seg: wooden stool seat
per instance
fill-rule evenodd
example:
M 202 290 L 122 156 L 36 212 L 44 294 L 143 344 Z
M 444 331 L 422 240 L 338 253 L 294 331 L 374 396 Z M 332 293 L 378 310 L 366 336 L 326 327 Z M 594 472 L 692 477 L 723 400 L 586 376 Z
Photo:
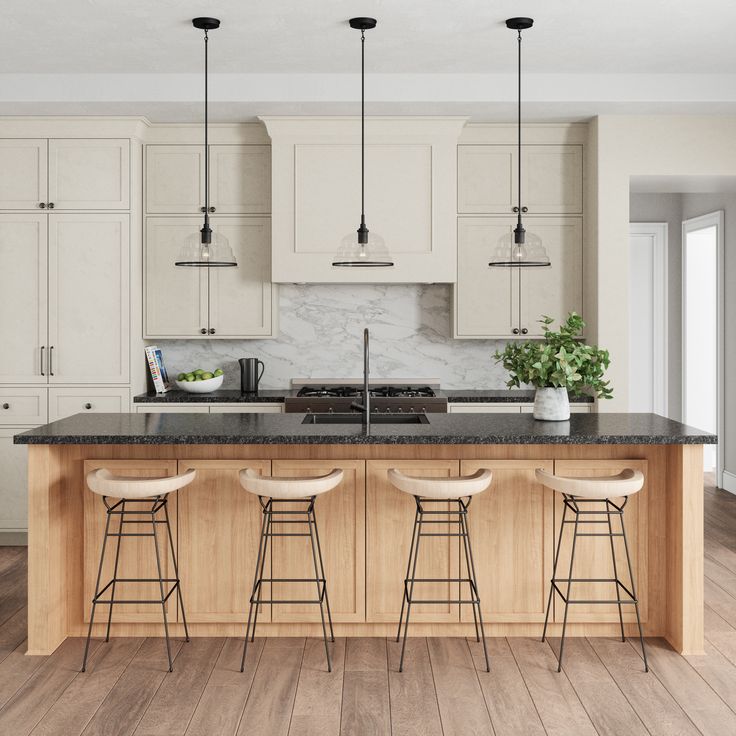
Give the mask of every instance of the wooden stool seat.
M 282 500 L 299 500 L 314 497 L 329 491 L 338 486 L 343 481 L 343 470 L 334 468 L 328 475 L 311 477 L 272 477 L 262 476 L 255 470 L 247 468 L 240 471 L 239 477 L 242 487 L 247 491 L 259 496 Z
M 87 473 L 86 482 L 90 490 L 99 495 L 128 500 L 152 498 L 165 495 L 189 485 L 196 478 L 196 471 L 191 469 L 182 474 L 165 477 L 131 477 L 115 476 L 108 469 L 101 468 Z
M 422 498 L 452 500 L 469 497 L 486 490 L 492 481 L 492 472 L 487 469 L 481 469 L 472 475 L 468 476 L 448 477 L 444 478 L 408 476 L 395 469 L 389 469 L 388 474 L 388 479 L 396 488 L 408 494 Z
M 640 470 L 626 469 L 614 476 L 594 477 L 575 477 L 557 476 L 539 468 L 535 472 L 538 481 L 547 487 L 558 492 L 580 499 L 601 500 L 625 497 L 635 494 L 642 489 L 644 482 L 644 475 Z

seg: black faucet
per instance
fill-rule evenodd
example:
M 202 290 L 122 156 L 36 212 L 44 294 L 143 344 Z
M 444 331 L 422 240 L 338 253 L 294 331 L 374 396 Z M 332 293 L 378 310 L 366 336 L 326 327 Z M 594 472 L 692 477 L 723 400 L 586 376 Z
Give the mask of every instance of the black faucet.
M 366 327 L 363 334 L 364 373 L 363 403 L 352 402 L 351 407 L 363 413 L 363 423 L 366 428 L 370 429 L 370 401 L 369 378 L 369 331 Z

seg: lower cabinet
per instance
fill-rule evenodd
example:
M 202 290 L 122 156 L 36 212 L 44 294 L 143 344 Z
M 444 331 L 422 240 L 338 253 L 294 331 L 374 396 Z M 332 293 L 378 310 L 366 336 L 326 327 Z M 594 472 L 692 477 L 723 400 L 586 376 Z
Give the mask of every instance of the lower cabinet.
M 461 474 L 469 475 L 482 468 L 491 469 L 493 476 L 490 488 L 472 498 L 468 516 L 468 521 L 481 601 L 481 608 L 485 622 L 543 622 L 553 557 L 553 492 L 535 481 L 535 470 L 540 467 L 552 473 L 554 465 L 552 460 L 484 460 L 461 461 Z M 461 614 L 463 622 L 473 621 L 472 606 L 464 604 Z M 468 587 L 464 583 L 460 592 L 463 599 L 469 598 Z M 461 565 L 461 577 L 468 577 L 463 554 Z
M 3 470 L 0 474 L 0 532 L 23 532 L 27 531 L 28 521 L 27 479 L 28 453 L 26 445 L 14 445 L 13 436 L 29 429 L 28 427 L 0 426 L 0 466 Z
M 84 499 L 84 620 L 89 622 L 106 522 L 106 511 L 102 497 L 85 488 Z M 156 559 L 152 536 L 131 536 L 120 538 L 121 548 L 118 577 L 133 578 L 157 578 Z M 101 460 L 84 462 L 84 476 L 99 468 L 105 468 L 117 475 L 132 477 L 165 477 L 177 474 L 177 462 L 173 460 Z M 161 622 L 160 606 L 127 604 L 115 606 L 112 621 L 117 622 Z M 155 598 L 159 593 L 154 584 L 125 583 L 117 586 L 115 595 L 120 598 L 143 599 Z M 164 526 L 160 524 L 157 528 L 159 550 L 165 577 L 174 577 L 173 567 L 166 547 L 168 543 Z M 112 576 L 118 538 L 112 537 L 107 540 L 105 560 L 101 578 L 103 586 Z M 168 509 L 175 546 L 177 543 L 177 492 L 168 495 Z M 167 614 L 170 621 L 176 621 L 178 616 L 176 596 L 172 594 L 167 603 Z M 96 621 L 103 622 L 107 620 L 108 606 L 99 604 L 96 613 Z M 150 526 L 146 528 L 127 523 L 125 533 L 150 532 Z M 110 531 L 117 532 L 120 516 L 113 516 L 110 522 Z M 111 505 L 118 500 L 109 498 Z
M 408 475 L 443 478 L 457 475 L 459 471 L 459 460 L 417 460 L 377 461 L 366 462 L 366 560 L 367 621 L 398 623 L 416 508 L 413 497 L 396 489 L 388 480 L 387 471 L 393 467 Z M 459 578 L 459 538 L 428 538 L 423 538 L 417 566 L 417 577 L 433 578 Z M 412 609 L 412 620 L 418 622 L 457 622 L 459 618 L 459 606 L 451 604 L 418 605 Z M 456 597 L 456 585 L 445 583 L 420 583 L 415 586 L 415 598 L 436 599 L 452 599 Z M 439 504 L 431 504 L 440 509 Z
M 262 518 L 262 511 L 257 497 L 245 491 L 240 485 L 239 471 L 247 466 L 266 476 L 271 474 L 271 460 L 179 460 L 179 473 L 191 468 L 197 471 L 196 479 L 179 493 L 179 563 L 184 603 L 188 622 L 245 622 L 257 556 Z M 259 621 L 270 621 L 270 606 L 264 606 L 259 614 Z
M 55 421 L 79 413 L 119 413 L 127 411 L 130 403 L 130 392 L 128 388 L 113 388 L 104 387 L 100 388 L 49 388 L 49 421 Z

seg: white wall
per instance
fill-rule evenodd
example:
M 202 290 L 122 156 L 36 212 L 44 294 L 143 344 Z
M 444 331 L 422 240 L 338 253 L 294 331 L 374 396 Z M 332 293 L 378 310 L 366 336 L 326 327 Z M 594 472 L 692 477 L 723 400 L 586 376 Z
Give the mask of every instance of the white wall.
M 374 378 L 439 379 L 445 388 L 505 388 L 506 372 L 493 361 L 493 352 L 504 345 L 503 341 L 455 340 L 450 337 L 451 287 L 447 285 L 416 285 L 412 284 L 364 285 L 280 285 L 280 333 L 277 339 L 259 340 L 156 341 L 163 350 L 169 373 L 195 369 L 222 367 L 226 375 L 224 388 L 239 388 L 239 370 L 237 359 L 241 357 L 259 357 L 267 364 L 261 386 L 265 388 L 288 388 L 291 378 L 362 378 L 362 332 L 364 327 L 371 329 L 371 373 Z

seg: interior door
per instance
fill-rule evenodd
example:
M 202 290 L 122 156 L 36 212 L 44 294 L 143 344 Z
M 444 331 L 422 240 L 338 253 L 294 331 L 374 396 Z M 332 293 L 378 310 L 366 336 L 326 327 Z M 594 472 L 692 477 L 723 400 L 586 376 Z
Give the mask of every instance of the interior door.
M 48 143 L 46 139 L 0 139 L 0 199 L 0 210 L 37 210 L 46 205 L 48 200 Z
M 130 269 L 129 218 L 128 214 L 54 214 L 49 217 L 49 343 L 48 370 L 50 383 L 127 383 L 129 379 L 129 338 L 130 320 L 129 311 Z
M 0 344 L 2 348 L 2 358 L 0 362 L 0 383 L 47 383 L 45 363 L 46 358 L 48 305 L 47 300 L 47 215 L 28 213 L 24 214 L 0 214 Z

